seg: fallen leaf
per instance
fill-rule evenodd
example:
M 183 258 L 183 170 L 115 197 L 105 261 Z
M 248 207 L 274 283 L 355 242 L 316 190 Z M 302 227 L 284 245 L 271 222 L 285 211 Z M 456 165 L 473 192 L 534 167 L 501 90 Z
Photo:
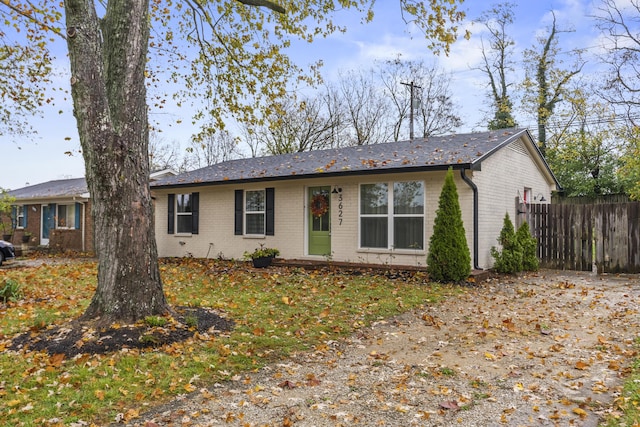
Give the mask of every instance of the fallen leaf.
M 588 363 L 583 361 L 579 361 L 575 363 L 575 368 L 579 370 L 585 370 L 591 365 Z
M 584 410 L 580 408 L 574 408 L 572 412 L 579 416 L 583 419 L 587 417 L 587 412 Z
M 286 380 L 277 385 L 281 388 L 286 389 L 292 389 L 296 388 L 296 385 L 292 382 L 288 380 Z
M 485 359 L 491 361 L 492 361 L 496 360 L 496 356 L 491 353 L 487 352 L 485 352 L 484 355 Z
M 307 380 L 306 384 L 309 386 L 316 386 L 320 384 L 322 382 L 316 378 L 314 374 L 310 374 L 307 376 Z
M 457 401 L 452 400 L 450 401 L 445 401 L 440 403 L 440 407 L 446 409 L 452 410 L 456 410 L 460 409 Z

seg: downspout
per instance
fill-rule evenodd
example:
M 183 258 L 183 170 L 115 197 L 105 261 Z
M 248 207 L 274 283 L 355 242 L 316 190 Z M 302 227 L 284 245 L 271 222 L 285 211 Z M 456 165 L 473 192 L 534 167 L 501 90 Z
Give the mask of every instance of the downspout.
M 474 238 L 473 247 L 474 253 L 473 257 L 473 261 L 474 269 L 479 270 L 483 270 L 478 264 L 478 258 L 479 246 L 478 237 L 479 233 L 478 228 L 478 189 L 474 182 L 465 174 L 466 170 L 464 168 L 460 170 L 462 180 L 466 182 L 469 185 L 473 192 L 473 240 Z

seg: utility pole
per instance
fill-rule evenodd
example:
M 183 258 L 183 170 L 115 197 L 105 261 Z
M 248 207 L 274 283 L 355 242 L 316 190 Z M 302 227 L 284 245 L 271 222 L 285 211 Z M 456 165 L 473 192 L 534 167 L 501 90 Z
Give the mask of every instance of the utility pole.
M 414 140 L 414 109 L 416 104 L 414 96 L 416 88 L 421 90 L 421 87 L 416 85 L 412 81 L 409 83 L 402 82 L 400 83 L 406 86 L 409 86 L 410 90 L 410 119 L 409 117 L 410 123 L 410 140 Z

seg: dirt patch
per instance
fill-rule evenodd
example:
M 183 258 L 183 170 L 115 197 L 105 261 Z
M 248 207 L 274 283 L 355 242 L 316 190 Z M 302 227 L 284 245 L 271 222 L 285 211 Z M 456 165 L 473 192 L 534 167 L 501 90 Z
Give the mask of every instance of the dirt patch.
M 536 275 L 494 278 L 463 289 L 456 297 L 363 329 L 345 341 L 328 341 L 313 352 L 298 354 L 282 362 L 200 391 L 153 410 L 129 425 L 145 426 L 344 426 L 348 425 L 425 426 L 594 426 L 609 412 L 630 363 L 637 354 L 636 340 L 640 333 L 640 282 L 638 276 L 598 276 L 590 274 L 543 271 Z

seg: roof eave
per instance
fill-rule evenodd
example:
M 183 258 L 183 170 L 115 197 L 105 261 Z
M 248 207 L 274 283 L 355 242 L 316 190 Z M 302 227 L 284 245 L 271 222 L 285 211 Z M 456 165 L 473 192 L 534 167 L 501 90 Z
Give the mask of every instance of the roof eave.
M 464 169 L 471 169 L 476 161 L 469 163 L 444 164 L 440 165 L 427 165 L 406 167 L 357 170 L 351 170 L 331 172 L 325 172 L 309 174 L 301 174 L 281 176 L 248 178 L 231 180 L 232 179 L 223 180 L 194 182 L 190 182 L 161 185 L 152 185 L 150 189 L 165 189 L 222 185 L 235 184 L 243 184 L 259 182 L 267 182 L 284 181 L 306 179 L 312 179 L 328 177 L 329 178 L 347 176 L 364 176 L 388 174 L 434 171 L 442 171 L 451 168 L 455 170 Z

